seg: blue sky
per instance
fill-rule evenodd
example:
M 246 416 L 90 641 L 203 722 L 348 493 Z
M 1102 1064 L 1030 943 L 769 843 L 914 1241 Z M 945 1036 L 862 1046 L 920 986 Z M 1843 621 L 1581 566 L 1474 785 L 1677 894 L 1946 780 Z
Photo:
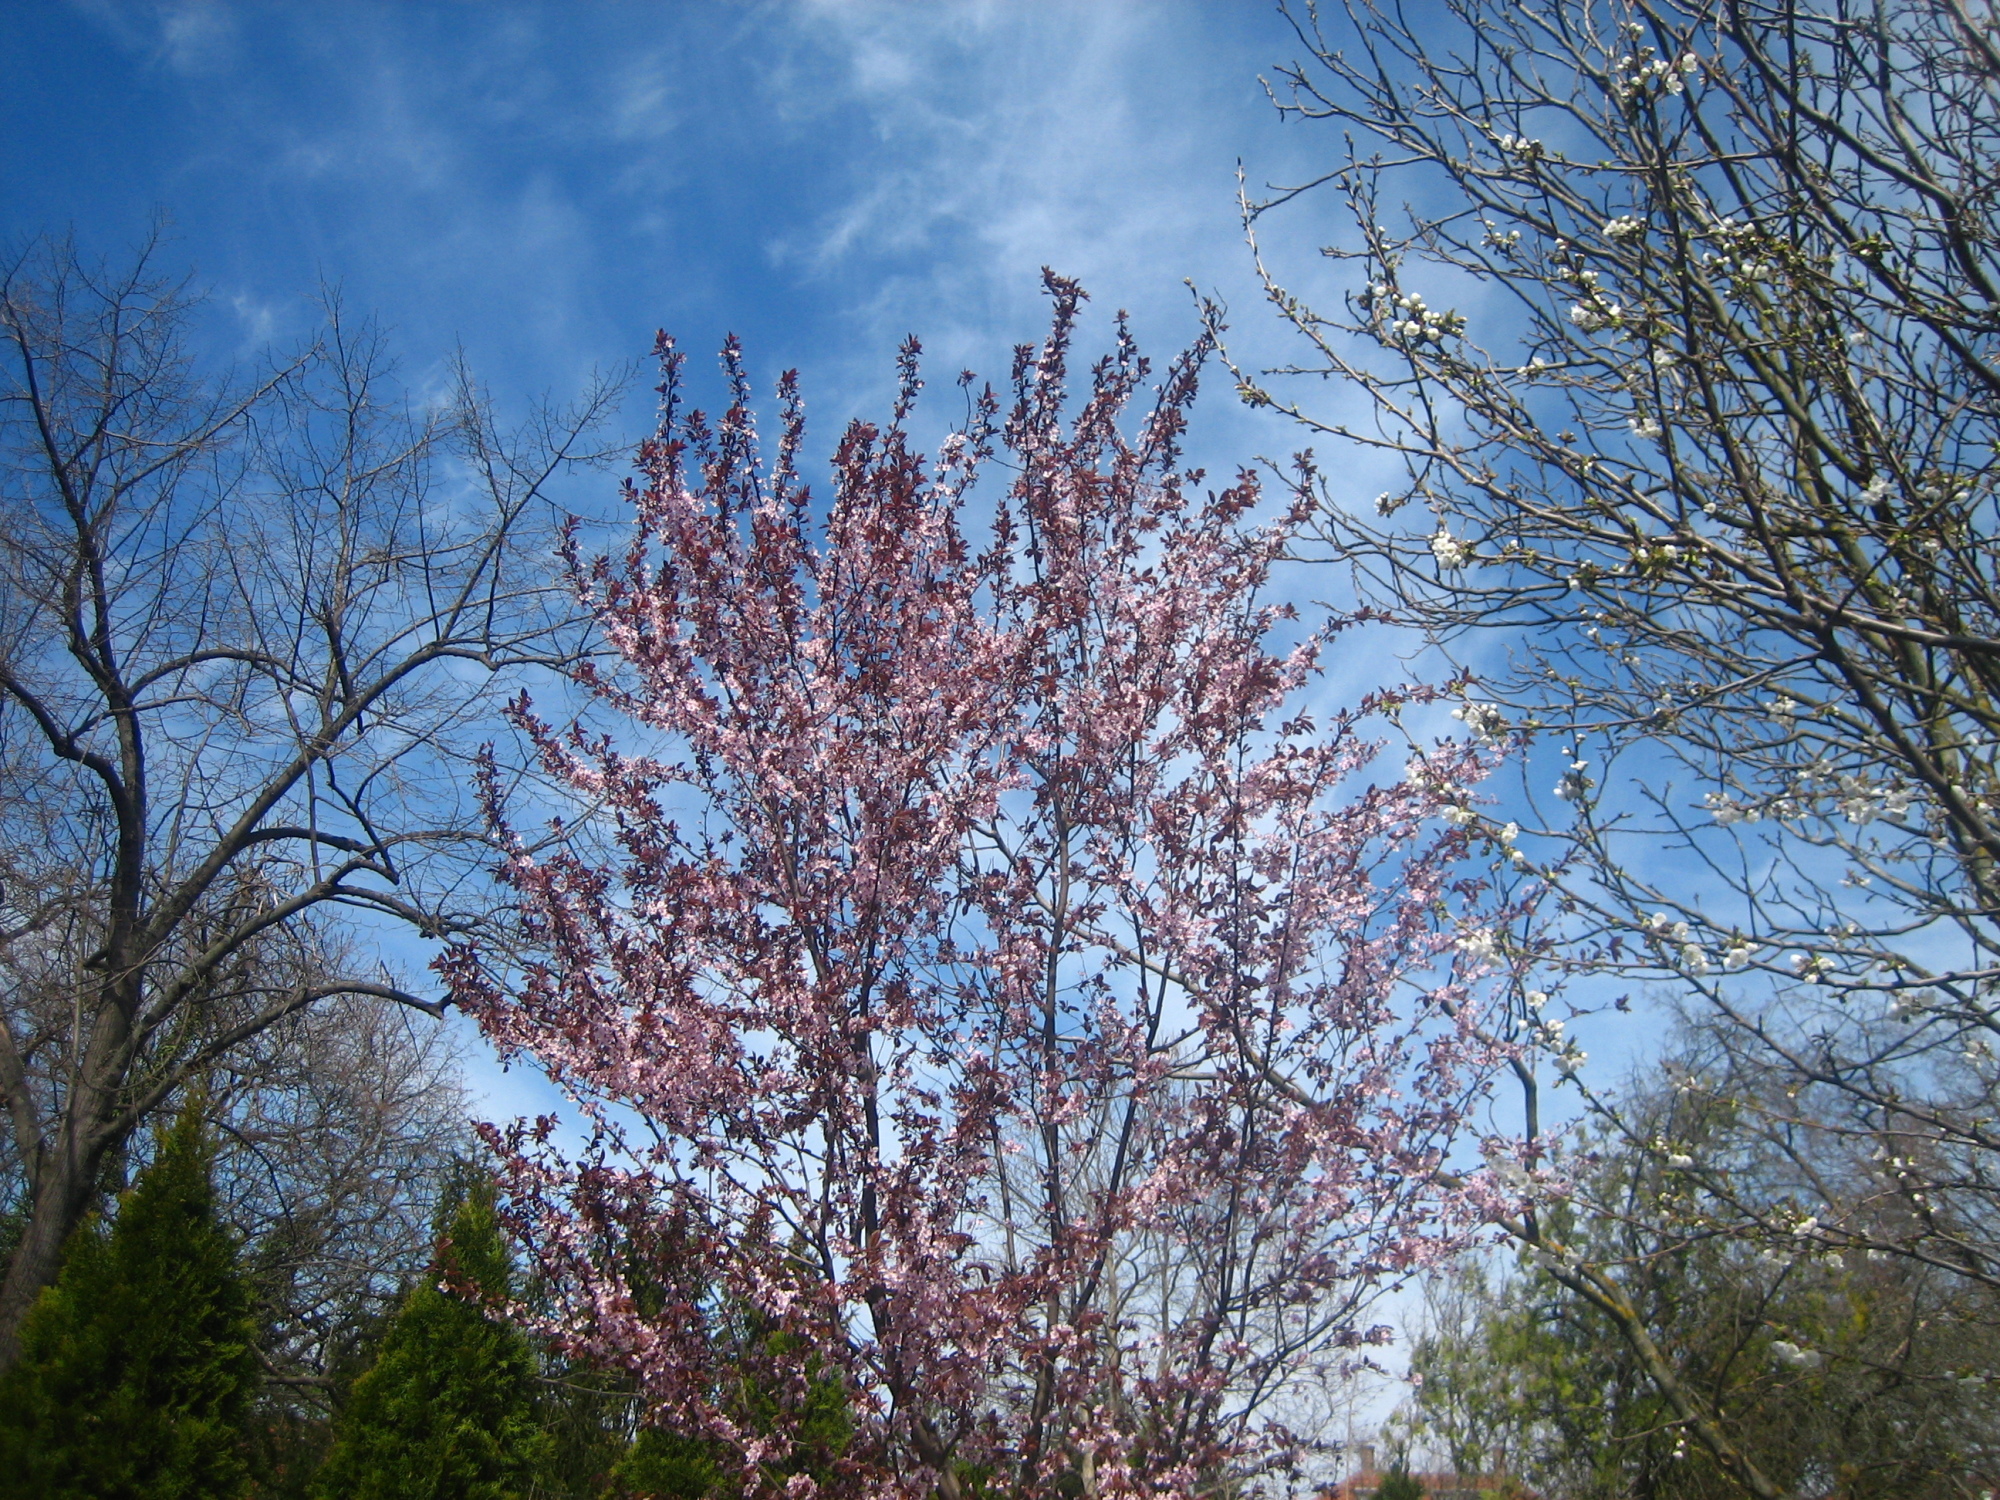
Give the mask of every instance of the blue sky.
M 849 415 L 883 413 L 900 338 L 920 334 L 936 389 L 966 365 L 999 381 L 1012 345 L 1042 330 L 1041 265 L 1083 279 L 1096 311 L 1081 348 L 1100 348 L 1111 308 L 1129 308 L 1143 346 L 1164 358 L 1197 330 L 1187 280 L 1231 306 L 1232 346 L 1253 366 L 1291 352 L 1258 290 L 1234 205 L 1239 161 L 1253 188 L 1316 176 L 1340 146 L 1330 127 L 1279 119 L 1259 78 L 1299 49 L 1276 4 L 1257 0 L 976 0 L 906 3 L 238 4 L 188 0 L 10 0 L 0 55 L 0 108 L 11 149 L 0 157 L 0 242 L 63 229 L 113 258 L 162 213 L 173 225 L 164 259 L 208 291 L 207 329 L 216 352 L 241 357 L 312 331 L 322 281 L 389 325 L 410 382 L 421 390 L 460 343 L 504 410 L 579 389 L 591 370 L 640 357 L 663 326 L 699 356 L 736 331 L 764 388 L 782 367 L 801 368 L 817 453 L 826 454 Z M 1197 414 L 1193 456 L 1215 471 L 1301 446 L 1298 429 L 1243 406 L 1215 379 Z M 1324 194 L 1303 199 L 1259 233 L 1293 287 L 1334 299 L 1314 245 L 1343 231 L 1337 203 Z M 1327 693 L 1350 698 L 1390 666 L 1374 641 L 1355 660 L 1332 660 Z M 479 1063 L 475 1078 L 496 1114 L 538 1107 L 537 1089 Z M 1389 482 L 1347 454 L 1338 479 L 1363 504 Z M 610 500 L 613 478 L 590 473 L 564 498 L 586 511 Z M 1337 586 L 1323 571 L 1289 580 L 1303 599 Z M 712 364 L 695 367 L 697 400 L 713 401 Z M 635 398 L 624 427 L 636 436 L 648 415 Z
M 236 358 L 310 333 L 322 281 L 390 327 L 408 379 L 421 390 L 460 343 L 504 409 L 578 389 L 591 371 L 642 355 L 662 325 L 698 354 L 737 332 L 764 387 L 785 366 L 800 367 L 821 454 L 850 414 L 882 412 L 897 342 L 917 331 L 938 384 L 964 365 L 1004 378 L 1009 347 L 1042 329 L 1041 265 L 1081 278 L 1093 293 L 1095 347 L 1112 307 L 1130 308 L 1143 346 L 1163 358 L 1196 332 L 1188 281 L 1230 303 L 1243 347 L 1283 349 L 1253 280 L 1234 205 L 1239 160 L 1255 185 L 1307 176 L 1336 141 L 1314 127 L 1280 122 L 1258 78 L 1297 47 L 1276 6 L 1262 3 L 1077 3 L 295 4 L 16 0 L 6 6 L 0 87 L 9 151 L 0 157 L 0 241 L 71 230 L 86 249 L 116 258 L 160 214 L 172 223 L 164 260 L 207 291 L 207 342 Z M 1297 430 L 1240 406 L 1219 382 L 1203 405 L 1195 455 L 1219 470 L 1299 446 Z M 496 1114 L 540 1107 L 539 1089 L 478 1061 L 474 1079 Z M 1294 213 L 1292 264 L 1310 273 L 1312 236 L 1335 229 Z M 584 509 L 612 480 L 592 474 L 571 501 Z
M 797 364 L 822 426 L 878 403 L 897 339 L 918 331 L 938 373 L 968 364 L 1003 375 L 1007 347 L 1038 328 L 1037 268 L 1046 263 L 1085 281 L 1099 310 L 1129 306 L 1145 344 L 1163 354 L 1194 328 L 1184 277 L 1228 297 L 1243 324 L 1263 324 L 1233 208 L 1235 162 L 1245 160 L 1255 180 L 1289 178 L 1335 142 L 1277 119 L 1257 78 L 1295 45 L 1275 7 L 1262 3 L 890 4 L 254 5 L 15 1 L 0 76 L 10 149 L 0 166 L 7 237 L 72 225 L 86 245 L 110 251 L 136 237 L 156 209 L 172 217 L 178 259 L 213 293 L 218 334 L 251 345 L 310 326 L 309 294 L 322 277 L 393 327 L 413 378 L 460 340 L 501 399 L 573 388 L 590 368 L 642 353 L 658 325 L 703 350 L 734 329 L 761 375 Z

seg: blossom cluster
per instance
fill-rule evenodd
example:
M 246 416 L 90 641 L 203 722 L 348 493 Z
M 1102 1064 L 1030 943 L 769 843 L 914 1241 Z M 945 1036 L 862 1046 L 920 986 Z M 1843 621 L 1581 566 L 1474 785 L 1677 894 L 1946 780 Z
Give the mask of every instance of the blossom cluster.
M 1613 94 L 1620 102 L 1627 103 L 1649 93 L 1682 94 L 1688 79 L 1698 72 L 1701 65 L 1699 57 L 1692 52 L 1685 52 L 1676 58 L 1663 57 L 1654 46 L 1642 45 L 1620 55 L 1613 65 Z M 1633 41 L 1644 35 L 1644 29 L 1638 22 L 1626 23 L 1625 36 Z
M 1496 704 L 1478 702 L 1469 699 L 1451 711 L 1451 717 L 1462 722 L 1482 744 L 1496 744 L 1503 741 L 1510 728 L 1505 712 Z
M 1446 524 L 1441 521 L 1437 530 L 1429 540 L 1429 549 L 1439 568 L 1448 571 L 1460 571 L 1475 555 L 1473 545 L 1467 541 L 1453 536 Z
M 1756 823 L 1765 819 L 1790 820 L 1808 815 L 1823 798 L 1830 799 L 1833 811 L 1850 824 L 1865 825 L 1879 818 L 1902 818 L 1915 798 L 1913 790 L 1901 782 L 1848 774 L 1831 778 L 1829 784 L 1821 786 L 1817 774 L 1808 768 L 1793 777 L 1790 792 L 1757 799 L 1743 799 L 1724 792 L 1705 793 L 1702 804 L 1719 827 L 1741 822 Z
M 1368 305 L 1383 311 L 1389 333 L 1409 344 L 1439 343 L 1462 332 L 1465 324 L 1463 316 L 1454 311 L 1429 308 L 1420 293 L 1398 293 L 1386 283 L 1378 282 L 1369 287 Z

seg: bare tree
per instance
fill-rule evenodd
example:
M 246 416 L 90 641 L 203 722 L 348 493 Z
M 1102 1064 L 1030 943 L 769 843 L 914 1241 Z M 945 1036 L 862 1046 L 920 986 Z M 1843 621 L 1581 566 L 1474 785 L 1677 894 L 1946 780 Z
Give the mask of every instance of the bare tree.
M 317 342 L 247 378 L 210 379 L 188 348 L 190 300 L 147 251 L 117 272 L 87 263 L 69 244 L 43 242 L 0 268 L 0 327 L 8 366 L 0 407 L 5 496 L 0 526 L 0 1008 L 0 1090 L 19 1181 L 18 1232 L 0 1291 L 0 1366 L 12 1359 L 15 1331 L 122 1141 L 188 1077 L 212 1073 L 277 1022 L 334 997 L 369 997 L 436 1013 L 437 1003 L 369 954 L 389 928 L 433 937 L 466 930 L 490 900 L 479 866 L 485 849 L 461 769 L 505 684 L 572 659 L 580 638 L 567 595 L 545 581 L 552 544 L 549 481 L 583 460 L 617 393 L 611 381 L 507 434 L 462 368 L 439 404 L 412 407 L 376 333 L 332 312 Z
M 1558 879 L 1578 920 L 1544 987 L 1583 973 L 1672 986 L 1719 1022 L 1739 1063 L 1898 1168 L 1903 1214 L 1800 1215 L 1820 1246 L 1896 1255 L 1990 1287 L 2000 1275 L 1994 1037 L 2000 1030 L 2000 547 L 1992 483 L 2000 404 L 2000 55 L 1991 10 L 1964 0 L 1595 0 L 1541 7 L 1461 0 L 1421 10 L 1353 0 L 1335 26 L 1309 6 L 1293 16 L 1304 59 L 1280 72 L 1279 107 L 1348 129 L 1346 156 L 1319 180 L 1245 205 L 1251 227 L 1301 193 L 1344 200 L 1355 232 L 1326 254 L 1358 272 L 1340 307 L 1310 307 L 1266 271 L 1266 289 L 1305 351 L 1287 371 L 1237 372 L 1245 398 L 1388 457 L 1403 473 L 1370 513 L 1322 491 L 1322 539 L 1385 602 L 1484 674 L 1460 714 L 1482 731 L 1559 753 L 1533 790 L 1546 841 L 1510 857 L 1525 877 Z M 1584 1258 L 1557 1264 L 1574 1292 L 1600 1301 L 1733 1480 L 1764 1496 L 1780 1492 L 1685 1388 L 1637 1308 Z M 1782 1227 L 1710 1172 L 1708 1209 L 1751 1241 Z M 1353 423 L 1292 398 L 1298 376 L 1365 394 L 1366 417 Z M 1520 1034 L 1549 1042 L 1555 1033 L 1524 987 Z M 1547 1231 L 1530 1208 L 1509 1220 L 1531 1241 Z
M 291 1014 L 229 1053 L 210 1085 L 219 1144 L 216 1174 L 221 1213 L 246 1239 L 246 1268 L 258 1289 L 266 1334 L 261 1352 L 272 1386 L 290 1391 L 300 1409 L 323 1417 L 337 1369 L 363 1335 L 387 1314 L 433 1253 L 435 1204 L 477 1149 L 455 1035 L 414 1010 L 373 997 L 343 995 Z

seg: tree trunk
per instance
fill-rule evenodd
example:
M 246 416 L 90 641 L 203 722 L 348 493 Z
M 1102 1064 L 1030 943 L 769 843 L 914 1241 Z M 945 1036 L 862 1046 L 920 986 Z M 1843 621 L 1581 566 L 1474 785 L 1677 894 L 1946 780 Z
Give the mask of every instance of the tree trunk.
M 59 1148 L 41 1162 L 30 1213 L 21 1238 L 8 1261 L 4 1283 L 0 1283 L 0 1374 L 10 1368 L 19 1356 L 21 1325 L 40 1292 L 55 1281 L 68 1239 L 85 1217 L 110 1140 L 106 1134 L 94 1131 L 80 1139 L 75 1132 L 65 1131 Z

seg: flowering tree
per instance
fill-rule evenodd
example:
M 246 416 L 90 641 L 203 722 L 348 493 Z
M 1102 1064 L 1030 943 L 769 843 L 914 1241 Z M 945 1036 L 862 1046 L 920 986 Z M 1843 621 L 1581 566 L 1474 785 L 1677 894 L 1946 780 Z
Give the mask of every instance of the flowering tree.
M 1567 972 L 1668 985 L 1705 1018 L 1742 1091 L 1692 1072 L 1682 1083 L 1756 1119 L 1773 1154 L 1804 1130 L 1839 1133 L 1870 1171 L 1820 1197 L 1770 1201 L 1596 1099 L 1609 1126 L 1659 1157 L 1695 1189 L 1666 1236 L 1728 1233 L 1775 1250 L 1900 1256 L 1987 1289 L 2000 1284 L 2000 1138 L 1994 1128 L 2000 844 L 1993 460 L 2000 389 L 1995 161 L 2000 63 L 1989 10 L 1954 0 L 1624 0 L 1535 8 L 1456 0 L 1412 27 L 1400 7 L 1353 0 L 1337 25 L 1305 7 L 1283 107 L 1357 132 L 1323 185 L 1346 200 L 1355 234 L 1330 254 L 1356 264 L 1345 306 L 1311 308 L 1267 276 L 1269 294 L 1303 342 L 1302 372 L 1357 381 L 1373 420 L 1350 427 L 1288 402 L 1282 377 L 1238 372 L 1246 397 L 1384 454 L 1401 474 L 1370 516 L 1326 496 L 1321 536 L 1440 641 L 1489 655 L 1476 717 L 1493 734 L 1554 741 L 1563 761 L 1536 784 L 1548 831 L 1566 840 L 1576 926 Z M 1577 1261 L 1561 1274 L 1616 1318 L 1668 1389 L 1674 1372 L 1616 1278 Z M 1684 1390 L 1671 1404 L 1740 1484 L 1769 1496 L 1775 1486 Z
M 1133 437 L 1117 424 L 1149 374 L 1123 330 L 1070 420 L 1064 372 L 1081 290 L 1054 276 L 1051 338 L 1017 352 L 1011 413 L 964 378 L 970 419 L 925 460 L 904 428 L 919 386 L 911 341 L 891 425 L 847 429 L 823 522 L 798 474 L 802 407 L 788 375 L 776 463 L 760 462 L 739 356 L 725 353 L 734 402 L 716 427 L 679 407 L 679 357 L 663 335 L 662 421 L 640 452 L 632 547 L 577 572 L 624 669 L 581 678 L 645 735 L 643 753 L 524 717 L 552 769 L 615 828 L 615 851 L 517 852 L 506 868 L 535 958 L 514 971 L 469 943 L 446 963 L 454 993 L 505 1051 L 533 1054 L 588 1112 L 589 1147 L 564 1149 L 547 1121 L 501 1136 L 522 1228 L 563 1298 L 560 1327 L 573 1347 L 630 1369 L 664 1425 L 702 1433 L 741 1459 L 746 1485 L 877 1493 L 1191 1493 L 1296 1451 L 1273 1414 L 1288 1387 L 1376 1337 L 1357 1322 L 1368 1289 L 1438 1255 L 1465 1219 L 1435 1174 L 1498 1056 L 1475 1036 L 1487 952 L 1461 814 L 1488 752 L 1450 741 L 1412 749 L 1408 775 L 1370 784 L 1365 721 L 1432 695 L 1407 686 L 1316 716 L 1303 704 L 1326 638 L 1272 644 L 1290 609 L 1261 598 L 1301 512 L 1254 528 L 1255 479 L 1204 496 L 1178 449 L 1207 342 L 1173 363 Z M 837 1455 L 795 1456 L 832 1373 L 853 1414 Z M 994 466 L 1011 475 L 983 543 L 964 531 L 976 478 Z

